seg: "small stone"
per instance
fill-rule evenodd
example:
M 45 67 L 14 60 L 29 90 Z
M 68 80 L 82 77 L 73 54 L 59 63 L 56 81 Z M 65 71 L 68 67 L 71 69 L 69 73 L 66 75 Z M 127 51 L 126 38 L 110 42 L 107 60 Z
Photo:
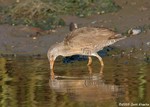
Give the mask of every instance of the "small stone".
M 145 43 L 149 46 L 150 44 L 150 42 Z
M 141 33 L 141 29 L 133 29 L 131 28 L 128 32 L 128 34 L 135 35 L 137 35 Z
M 16 47 L 12 45 L 11 47 L 13 48 Z
M 53 29 L 53 30 L 50 31 L 54 33 L 57 31 Z
M 101 14 L 104 14 L 105 12 L 106 11 L 101 11 Z
M 100 13 L 101 12 L 97 12 L 98 16 Z
M 130 53 L 134 52 L 132 51 L 134 50 L 130 50 Z
M 93 21 L 90 23 L 94 24 L 98 21 Z
M 17 3 L 21 2 L 19 1 L 21 0 L 16 0 Z
M 136 5 L 138 3 L 134 2 L 131 2 L 131 5 Z
M 34 40 L 35 40 L 38 38 L 36 37 L 31 38 Z
M 140 11 L 145 11 L 149 9 L 146 7 L 142 7 L 141 6 Z

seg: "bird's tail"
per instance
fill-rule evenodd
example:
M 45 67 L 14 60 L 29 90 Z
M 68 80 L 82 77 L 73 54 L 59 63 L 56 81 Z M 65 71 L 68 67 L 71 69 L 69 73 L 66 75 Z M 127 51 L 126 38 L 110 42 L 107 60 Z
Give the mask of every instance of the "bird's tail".
M 110 37 L 109 36 L 109 40 L 113 39 L 117 40 L 121 40 L 126 38 L 128 36 L 124 36 L 121 34 L 116 34 L 114 35 Z

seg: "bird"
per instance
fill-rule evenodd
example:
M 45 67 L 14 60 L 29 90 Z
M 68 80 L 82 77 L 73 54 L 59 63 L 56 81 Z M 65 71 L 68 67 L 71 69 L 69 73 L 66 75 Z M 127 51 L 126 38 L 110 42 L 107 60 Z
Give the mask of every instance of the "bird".
M 57 43 L 53 45 L 49 48 L 47 53 L 48 59 L 50 63 L 50 69 L 53 70 L 54 68 L 54 63 L 56 59 L 58 56 L 62 56 L 67 57 L 65 56 L 80 55 L 84 55 L 88 56 L 88 64 L 86 65 L 90 66 L 92 63 L 92 56 L 93 56 L 97 57 L 101 65 L 101 67 L 104 67 L 104 63 L 101 57 L 102 56 L 99 56 L 97 52 L 101 50 L 105 47 L 113 44 L 117 42 L 118 41 L 122 40 L 126 38 L 126 36 L 122 36 L 121 34 L 117 33 L 110 29 L 102 27 L 85 27 L 77 28 L 77 24 L 73 23 L 71 23 L 70 26 L 71 32 L 67 33 L 66 36 L 62 42 L 58 43 Z

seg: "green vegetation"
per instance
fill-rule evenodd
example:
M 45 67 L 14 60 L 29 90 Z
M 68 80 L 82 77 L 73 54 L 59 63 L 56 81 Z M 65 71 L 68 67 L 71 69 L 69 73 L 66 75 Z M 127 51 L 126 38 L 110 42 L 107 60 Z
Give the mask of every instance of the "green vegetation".
M 38 27 L 42 27 L 40 28 L 47 29 L 54 28 L 60 25 L 65 25 L 64 21 L 63 20 L 60 16 L 63 15 L 76 15 L 80 17 L 84 17 L 89 16 L 93 14 L 100 14 L 117 11 L 120 7 L 116 5 L 113 1 L 114 0 L 64 0 L 26 0 L 26 1 L 18 3 L 15 3 L 10 6 L 2 7 L 0 7 L 0 13 L 2 17 L 0 19 L 0 23 L 8 23 L 14 25 L 21 24 L 33 26 Z

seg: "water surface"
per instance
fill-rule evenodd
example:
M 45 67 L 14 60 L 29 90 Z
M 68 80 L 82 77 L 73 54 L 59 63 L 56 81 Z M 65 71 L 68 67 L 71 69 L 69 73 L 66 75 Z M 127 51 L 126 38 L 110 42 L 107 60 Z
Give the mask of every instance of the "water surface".
M 108 57 L 104 58 L 105 66 L 103 70 L 103 74 L 100 73 L 100 66 L 98 61 L 95 57 L 93 64 L 90 69 L 86 65 L 88 61 L 75 61 L 74 63 L 70 63 L 66 64 L 62 63 L 61 59 L 56 61 L 54 72 L 55 72 L 55 78 L 52 79 L 49 74 L 49 64 L 47 58 L 24 58 L 20 57 L 18 58 L 0 58 L 0 107 L 118 107 L 120 103 L 125 103 L 129 104 L 133 103 L 140 104 L 138 103 L 146 104 L 150 104 L 150 66 L 148 63 L 134 59 L 120 58 L 116 58 Z

